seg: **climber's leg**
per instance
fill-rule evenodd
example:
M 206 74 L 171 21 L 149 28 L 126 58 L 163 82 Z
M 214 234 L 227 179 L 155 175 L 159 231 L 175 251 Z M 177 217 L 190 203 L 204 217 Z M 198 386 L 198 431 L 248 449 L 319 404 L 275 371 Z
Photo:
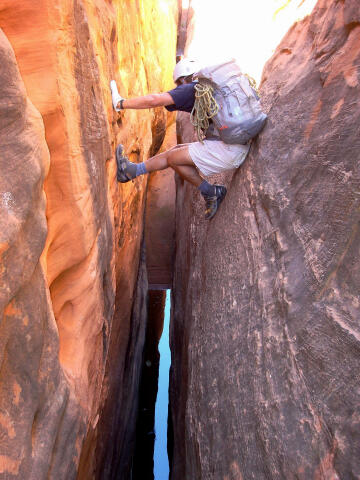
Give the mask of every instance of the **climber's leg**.
M 185 180 L 197 187 L 204 198 L 206 204 L 205 215 L 205 219 L 211 219 L 216 213 L 219 206 L 226 194 L 226 188 L 223 186 L 210 184 L 200 176 L 198 171 L 189 153 L 189 149 L 188 145 L 178 145 L 167 151 L 157 155 L 139 164 L 131 163 L 123 153 L 123 148 L 120 144 L 116 150 L 116 157 L 118 169 L 117 174 L 118 181 L 125 183 L 143 174 L 161 170 L 171 167 Z
M 193 161 L 190 156 L 188 147 L 187 145 L 183 145 L 178 148 L 167 151 L 167 161 L 168 165 L 172 168 L 185 180 L 197 187 L 203 182 L 203 180 L 198 171 Z
M 220 204 L 225 197 L 227 191 L 225 187 L 220 185 L 211 185 L 199 175 L 198 171 L 190 155 L 188 146 L 185 146 L 181 149 L 172 151 L 168 157 L 168 163 L 180 176 L 198 188 L 204 198 L 206 206 L 205 207 L 205 219 L 209 220 L 214 217 Z
M 184 153 L 180 154 L 178 152 L 187 150 L 187 144 L 183 145 L 177 145 L 165 152 L 156 155 L 144 162 L 137 164 L 129 161 L 127 157 L 124 154 L 124 149 L 122 145 L 118 145 L 116 149 L 117 173 L 118 182 L 125 183 L 143 174 L 165 169 L 169 167 L 169 159 L 175 158 L 178 159 L 182 157 Z M 192 170 L 189 171 L 197 176 L 199 176 L 196 169 L 190 158 L 190 162 L 192 166 Z M 189 160 L 186 156 L 185 162 L 186 164 Z M 201 184 L 201 176 L 200 179 Z M 185 169 L 184 170 L 186 175 Z

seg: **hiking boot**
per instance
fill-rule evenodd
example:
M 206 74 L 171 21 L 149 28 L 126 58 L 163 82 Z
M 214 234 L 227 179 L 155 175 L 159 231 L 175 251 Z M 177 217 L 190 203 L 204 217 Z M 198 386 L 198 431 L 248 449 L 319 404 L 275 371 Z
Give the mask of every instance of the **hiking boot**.
M 218 209 L 220 204 L 225 197 L 227 190 L 224 186 L 218 185 L 214 185 L 215 189 L 215 194 L 214 196 L 210 196 L 204 195 L 205 203 L 206 201 L 205 219 L 208 220 L 212 219 L 216 213 Z
M 128 182 L 136 177 L 136 164 L 129 161 L 127 157 L 123 155 L 124 150 L 123 145 L 119 144 L 116 149 L 117 174 L 117 181 L 124 183 Z

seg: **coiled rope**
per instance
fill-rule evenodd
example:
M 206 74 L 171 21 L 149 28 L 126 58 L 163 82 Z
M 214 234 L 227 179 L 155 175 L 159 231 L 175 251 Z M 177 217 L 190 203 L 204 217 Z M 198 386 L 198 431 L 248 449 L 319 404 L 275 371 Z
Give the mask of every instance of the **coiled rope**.
M 246 73 L 244 75 L 248 80 L 250 85 L 255 91 L 260 98 L 260 94 L 255 79 Z
M 213 95 L 213 89 L 210 85 L 206 85 L 199 82 L 195 86 L 195 101 L 194 106 L 191 112 L 190 117 L 191 122 L 196 130 L 197 136 L 199 141 L 203 143 L 205 137 L 205 133 L 209 126 L 209 120 L 217 114 L 219 110 L 219 107 Z

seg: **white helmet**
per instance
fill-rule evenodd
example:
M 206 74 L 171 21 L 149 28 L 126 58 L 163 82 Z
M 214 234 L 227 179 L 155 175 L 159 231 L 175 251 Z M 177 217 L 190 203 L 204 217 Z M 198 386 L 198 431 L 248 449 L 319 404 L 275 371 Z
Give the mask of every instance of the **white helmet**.
M 176 65 L 173 72 L 173 79 L 175 83 L 180 77 L 186 77 L 193 74 L 198 71 L 198 66 L 196 62 L 192 60 L 186 58 L 182 58 Z

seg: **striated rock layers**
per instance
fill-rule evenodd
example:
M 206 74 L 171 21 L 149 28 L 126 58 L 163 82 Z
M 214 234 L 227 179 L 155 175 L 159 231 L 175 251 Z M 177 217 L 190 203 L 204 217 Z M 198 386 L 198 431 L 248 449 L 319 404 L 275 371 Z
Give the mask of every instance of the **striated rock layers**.
M 34 479 L 52 477 L 55 470 L 62 479 L 75 474 L 71 467 L 77 436 L 80 432 L 84 435 L 84 424 L 58 361 L 59 340 L 44 272 L 39 263 L 39 258 L 44 247 L 46 238 L 45 197 L 43 189 L 44 178 L 49 166 L 49 152 L 45 141 L 43 123 L 40 115 L 26 96 L 13 51 L 4 34 L 0 30 L 0 60 L 2 67 L 0 75 L 0 160 L 1 164 L 0 187 L 0 252 L 1 257 L 0 280 L 0 358 L 1 362 L 0 385 L 0 423 L 1 435 L 0 478 Z M 68 457 L 68 463 L 62 463 L 63 454 Z
M 177 183 L 177 245 L 171 342 L 173 351 L 171 403 L 175 439 L 171 480 L 194 479 L 253 480 L 286 479 L 354 479 L 360 477 L 360 409 L 359 405 L 360 339 L 360 175 L 359 161 L 360 141 L 360 15 L 358 0 L 332 1 L 320 0 L 311 15 L 292 27 L 266 66 L 263 74 L 262 99 L 269 118 L 265 129 L 254 143 L 247 161 L 240 169 L 227 175 L 228 194 L 216 217 L 208 224 L 203 219 L 203 205 L 197 192 L 189 185 Z
M 147 181 L 145 177 L 125 185 L 118 185 L 115 178 L 114 146 L 121 141 L 133 161 L 142 161 L 159 148 L 172 117 L 163 110 L 115 113 L 111 104 L 109 81 L 115 78 L 124 97 L 172 88 L 171 72 L 174 65 L 178 6 L 177 0 L 125 2 L 102 0 L 24 0 L 20 2 L 0 0 L 0 26 L 13 47 L 16 59 L 3 33 L 1 37 L 0 107 L 1 165 L 0 177 L 1 269 L 0 404 L 0 478 L 57 479 L 125 478 L 130 471 L 142 350 L 144 341 L 147 285 L 143 239 L 144 210 Z M 43 118 L 45 133 L 39 114 L 27 99 L 20 75 L 24 82 L 27 94 Z

